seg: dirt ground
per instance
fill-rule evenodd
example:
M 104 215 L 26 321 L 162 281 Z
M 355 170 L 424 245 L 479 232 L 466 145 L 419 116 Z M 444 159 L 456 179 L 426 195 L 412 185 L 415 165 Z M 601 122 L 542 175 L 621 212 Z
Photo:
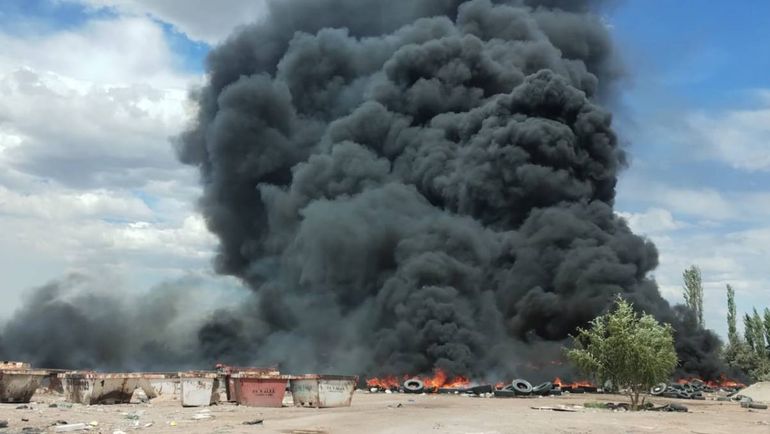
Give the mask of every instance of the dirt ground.
M 0 433 L 15 433 L 54 432 L 52 425 L 59 421 L 90 424 L 87 432 L 113 434 L 116 430 L 128 433 L 281 433 L 309 434 L 331 433 L 471 433 L 475 434 L 510 433 L 760 433 L 770 434 L 770 410 L 747 410 L 732 402 L 702 401 L 677 401 L 689 407 L 689 413 L 625 412 L 584 408 L 572 413 L 531 409 L 535 406 L 581 405 L 587 402 L 625 402 L 622 396 L 592 394 L 537 398 L 475 398 L 451 395 L 372 394 L 360 391 L 355 393 L 351 407 L 331 409 L 279 408 L 254 408 L 225 404 L 202 408 L 182 408 L 178 401 L 161 398 L 142 404 L 91 406 L 65 404 L 61 396 L 37 394 L 25 409 L 13 404 L 0 404 L 0 420 L 8 420 L 9 426 Z M 244 421 L 263 420 L 258 425 L 244 425 Z M 665 399 L 655 399 L 656 405 L 670 402 Z

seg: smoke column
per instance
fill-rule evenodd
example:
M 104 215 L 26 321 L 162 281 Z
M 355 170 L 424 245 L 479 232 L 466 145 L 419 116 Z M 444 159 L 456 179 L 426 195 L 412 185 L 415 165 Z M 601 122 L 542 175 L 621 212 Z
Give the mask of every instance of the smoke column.
M 657 251 L 650 242 L 633 234 L 613 210 L 616 181 L 626 159 L 602 102 L 611 99 L 620 71 L 608 32 L 595 12 L 596 2 L 565 1 L 416 0 L 282 0 L 268 2 L 268 15 L 259 23 L 240 29 L 208 56 L 208 83 L 195 93 L 199 117 L 175 144 L 182 162 L 199 167 L 204 194 L 199 203 L 210 230 L 221 239 L 215 270 L 241 279 L 253 291 L 234 308 L 218 302 L 190 282 L 170 282 L 141 297 L 125 297 L 91 276 L 70 276 L 32 290 L 24 306 L 1 328 L 0 356 L 50 368 L 161 369 L 203 368 L 217 361 L 245 364 L 280 364 L 284 370 L 374 374 L 427 373 L 437 368 L 478 379 L 500 380 L 504 375 L 555 374 L 566 368 L 555 364 L 570 333 L 604 311 L 618 293 L 675 327 L 681 372 L 713 377 L 720 373 L 717 337 L 698 327 L 690 311 L 667 305 L 649 274 L 657 265 Z
M 714 375 L 718 342 L 714 335 L 686 325 L 687 314 L 671 309 L 648 274 L 657 266 L 657 251 L 650 242 L 634 234 L 612 210 L 617 176 L 627 160 L 611 127 L 611 115 L 599 105 L 611 92 L 620 71 L 607 30 L 589 2 L 457 0 L 286 0 L 270 2 L 265 20 L 239 30 L 208 56 L 208 84 L 198 91 L 199 118 L 177 143 L 181 161 L 199 167 L 204 191 L 200 207 L 221 245 L 215 266 L 219 272 L 240 277 L 254 290 L 254 304 L 218 315 L 199 332 L 200 346 L 234 360 L 278 361 L 295 368 L 380 373 L 428 372 L 435 368 L 473 377 L 506 370 L 536 353 L 551 355 L 571 332 L 605 310 L 617 293 L 675 326 L 683 371 Z

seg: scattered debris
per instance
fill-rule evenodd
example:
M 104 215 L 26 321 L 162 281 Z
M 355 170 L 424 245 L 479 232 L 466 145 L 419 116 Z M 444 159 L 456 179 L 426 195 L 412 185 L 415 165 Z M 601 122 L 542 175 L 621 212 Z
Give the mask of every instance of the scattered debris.
M 649 411 L 653 411 L 674 412 L 688 412 L 688 408 L 686 406 L 676 403 L 670 403 L 662 406 L 650 408 Z
M 561 405 L 557 406 L 534 406 L 529 408 L 539 410 L 545 410 L 565 412 L 576 412 L 584 407 L 581 406 L 571 405 Z
M 54 427 L 54 432 L 73 432 L 77 431 L 86 430 L 88 426 L 84 423 L 75 423 L 77 424 L 58 425 Z
M 751 398 L 754 402 L 770 403 L 770 382 L 759 382 L 752 385 L 744 389 L 740 390 L 740 395 Z
M 0 420 L 0 428 L 4 428 L 8 427 L 9 423 L 7 420 Z
M 765 404 L 754 402 L 752 398 L 744 396 L 743 398 L 742 396 L 740 403 L 741 407 L 745 408 L 754 409 L 761 409 L 763 410 L 768 408 L 769 407 Z
M 255 419 L 257 420 L 249 421 L 245 421 L 244 420 L 243 425 L 259 425 L 263 424 L 263 420 L 261 419 Z
M 29 407 L 29 406 L 25 404 L 26 405 L 20 405 L 16 407 L 17 410 L 28 409 Z

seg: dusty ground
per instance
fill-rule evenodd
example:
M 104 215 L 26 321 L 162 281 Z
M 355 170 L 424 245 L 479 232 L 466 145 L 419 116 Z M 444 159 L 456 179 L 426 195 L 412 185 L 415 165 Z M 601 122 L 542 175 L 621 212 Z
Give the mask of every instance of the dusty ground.
M 61 397 L 37 394 L 27 409 L 18 409 L 16 404 L 0 404 L 0 420 L 7 420 L 10 426 L 0 433 L 20 433 L 24 427 L 42 428 L 44 432 L 55 432 L 49 427 L 57 421 L 72 423 L 96 423 L 88 432 L 110 434 L 119 430 L 129 433 L 285 433 L 307 434 L 328 433 L 465 433 L 483 434 L 502 433 L 752 433 L 770 434 L 770 410 L 747 410 L 732 402 L 700 401 L 677 401 L 689 407 L 690 413 L 616 412 L 606 410 L 584 409 L 574 412 L 559 412 L 530 409 L 534 406 L 580 405 L 586 402 L 607 401 L 624 401 L 624 397 L 592 394 L 541 398 L 475 398 L 447 395 L 371 394 L 357 391 L 351 407 L 334 409 L 274 408 L 249 408 L 228 404 L 202 408 L 182 408 L 178 401 L 158 399 L 150 403 L 106 406 L 66 405 Z M 243 422 L 263 419 L 260 425 L 243 425 Z M 660 404 L 669 402 L 661 398 L 653 402 Z M 59 404 L 56 408 L 48 407 L 52 403 Z

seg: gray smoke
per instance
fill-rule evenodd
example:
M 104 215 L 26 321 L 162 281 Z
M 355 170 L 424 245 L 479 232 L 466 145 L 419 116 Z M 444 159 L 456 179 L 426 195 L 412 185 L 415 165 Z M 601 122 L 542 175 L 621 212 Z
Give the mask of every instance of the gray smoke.
M 132 370 L 171 370 L 207 367 L 213 363 L 199 350 L 195 331 L 201 326 L 202 318 L 210 314 L 202 301 L 212 302 L 212 293 L 198 280 L 190 277 L 160 284 L 144 294 L 131 294 L 121 291 L 119 284 L 102 277 L 72 274 L 29 291 L 23 304 L 0 329 L 0 358 L 31 362 L 35 367 L 69 369 Z
M 675 327 L 682 372 L 718 375 L 718 339 L 695 325 L 689 312 L 667 305 L 649 274 L 657 265 L 657 251 L 649 241 L 634 235 L 613 210 L 616 180 L 626 161 L 608 112 L 599 105 L 611 98 L 621 72 L 608 32 L 596 12 L 596 2 L 513 0 L 282 0 L 269 2 L 269 14 L 262 22 L 240 29 L 208 56 L 208 83 L 195 93 L 199 116 L 176 144 L 182 162 L 199 167 L 204 193 L 199 203 L 210 230 L 221 239 L 216 271 L 241 278 L 254 291 L 241 305 L 198 316 L 206 322 L 185 321 L 187 285 L 171 285 L 150 299 L 134 302 L 90 291 L 67 295 L 77 281 L 65 280 L 41 287 L 3 329 L 0 354 L 50 367 L 141 369 L 197 367 L 216 361 L 244 364 L 280 364 L 284 370 L 387 374 L 426 373 L 438 368 L 479 379 L 539 373 L 543 379 L 566 369 L 557 362 L 570 333 L 604 311 L 618 293 Z
M 208 84 L 195 95 L 200 109 L 197 121 L 181 138 L 178 148 L 181 161 L 199 167 L 205 193 L 199 205 L 221 245 L 215 266 L 219 272 L 240 277 L 254 289 L 254 302 L 236 311 L 222 312 L 199 332 L 200 345 L 235 361 L 280 362 L 294 368 L 394 374 L 428 372 L 435 368 L 472 376 L 511 371 L 538 353 L 559 358 L 555 350 L 574 330 L 602 312 L 617 293 L 623 294 L 642 308 L 678 325 L 684 320 L 663 300 L 648 273 L 657 266 L 657 251 L 650 242 L 635 235 L 612 210 L 617 176 L 627 161 L 611 125 L 611 115 L 598 104 L 610 96 L 621 72 L 608 33 L 592 2 L 456 0 L 286 0 L 269 2 L 269 15 L 260 23 L 239 30 L 208 57 Z M 690 335 L 702 336 L 704 331 L 678 326 L 681 357 L 702 351 L 702 347 L 690 348 Z M 702 359 L 715 360 L 715 351 L 706 349 L 697 361 L 685 360 L 686 370 L 698 370 Z

